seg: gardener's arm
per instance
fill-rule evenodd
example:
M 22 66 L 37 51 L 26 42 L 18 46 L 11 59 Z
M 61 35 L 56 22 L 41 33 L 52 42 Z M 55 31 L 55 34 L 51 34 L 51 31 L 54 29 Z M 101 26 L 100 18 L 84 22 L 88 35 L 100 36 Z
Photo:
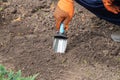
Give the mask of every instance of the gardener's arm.
M 74 12 L 74 0 L 59 0 L 59 1 L 57 5 L 56 9 L 54 13 L 54 15 L 56 22 L 56 27 L 58 31 L 61 23 L 62 22 L 63 22 L 65 26 L 65 30 L 68 30 L 68 27 L 69 23 L 71 20 L 73 16 Z

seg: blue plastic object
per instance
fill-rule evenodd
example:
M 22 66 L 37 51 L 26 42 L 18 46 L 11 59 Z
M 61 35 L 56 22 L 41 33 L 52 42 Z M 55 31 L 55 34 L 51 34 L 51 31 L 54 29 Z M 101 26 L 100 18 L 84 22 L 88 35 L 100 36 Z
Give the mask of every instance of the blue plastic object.
M 65 24 L 61 23 L 59 32 L 62 34 L 63 34 L 65 30 L 64 29 L 64 25 Z

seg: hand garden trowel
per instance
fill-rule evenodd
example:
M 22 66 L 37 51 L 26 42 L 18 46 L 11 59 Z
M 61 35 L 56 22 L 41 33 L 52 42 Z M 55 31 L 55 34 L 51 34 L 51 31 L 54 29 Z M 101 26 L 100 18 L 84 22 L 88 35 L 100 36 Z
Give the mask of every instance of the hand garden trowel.
M 54 36 L 53 48 L 56 53 L 65 53 L 67 45 L 67 36 L 65 34 L 64 25 L 65 24 L 61 23 L 59 32 Z

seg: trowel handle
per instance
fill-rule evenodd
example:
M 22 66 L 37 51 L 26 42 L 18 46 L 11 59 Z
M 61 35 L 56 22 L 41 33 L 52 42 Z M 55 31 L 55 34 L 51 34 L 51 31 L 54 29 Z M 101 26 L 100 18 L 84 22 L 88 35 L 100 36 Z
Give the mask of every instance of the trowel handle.
M 64 33 L 65 29 L 64 31 L 64 25 L 65 24 L 61 23 L 59 32 L 62 33 Z

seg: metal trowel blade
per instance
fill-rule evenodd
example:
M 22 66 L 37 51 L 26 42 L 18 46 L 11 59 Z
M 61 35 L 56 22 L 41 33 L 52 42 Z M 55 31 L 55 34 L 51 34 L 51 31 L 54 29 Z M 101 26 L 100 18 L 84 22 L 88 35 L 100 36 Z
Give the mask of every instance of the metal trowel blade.
M 66 35 L 62 34 L 58 34 L 54 36 L 53 48 L 56 53 L 65 53 L 67 46 L 67 39 Z

